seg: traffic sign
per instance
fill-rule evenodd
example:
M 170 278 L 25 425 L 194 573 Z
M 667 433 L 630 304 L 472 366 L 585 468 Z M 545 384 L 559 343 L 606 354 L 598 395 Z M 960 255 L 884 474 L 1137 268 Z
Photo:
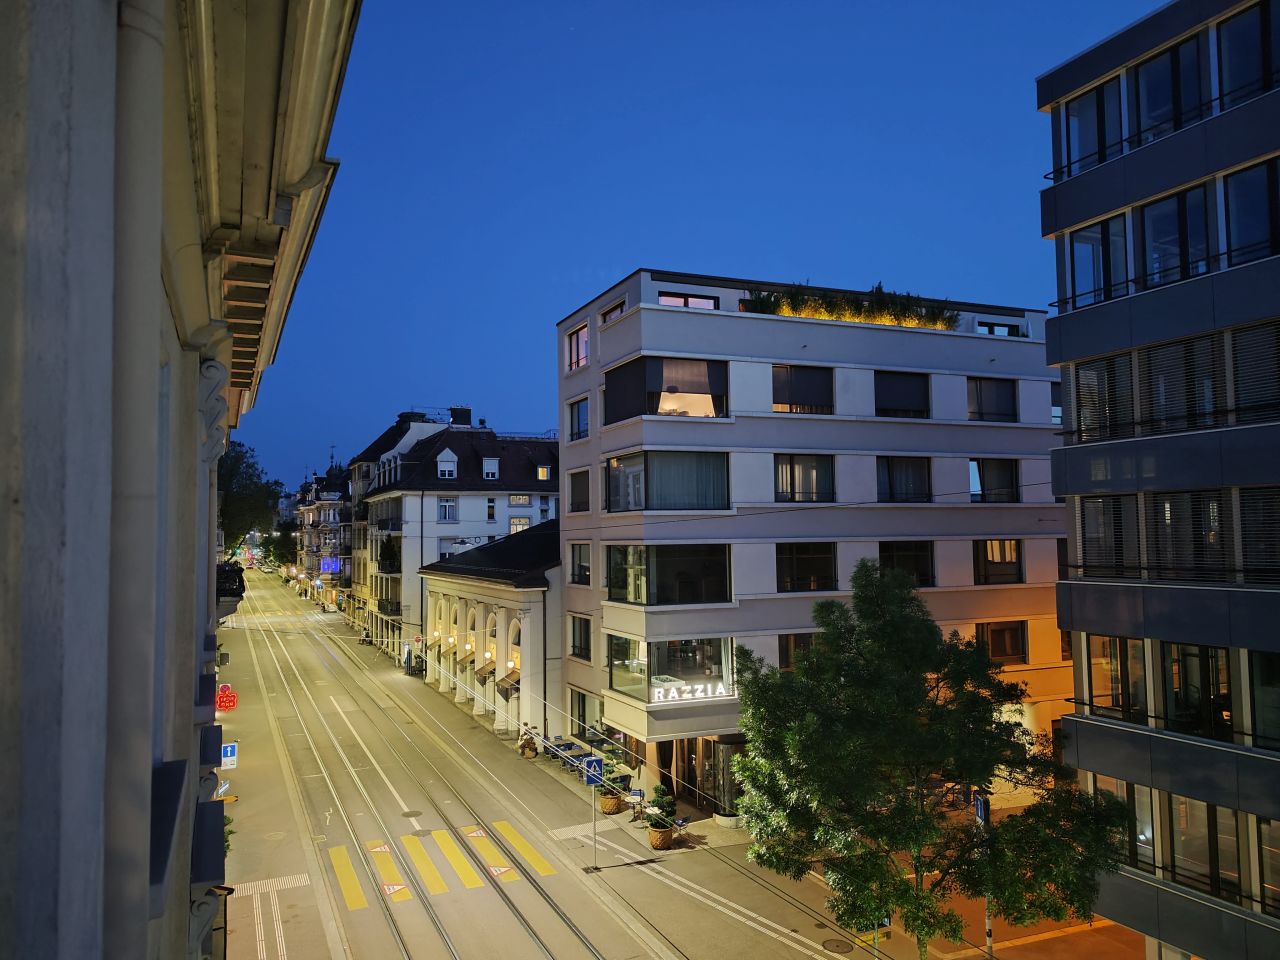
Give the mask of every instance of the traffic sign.
M 990 811 L 989 796 L 979 791 L 975 791 L 974 796 L 973 803 L 975 815 L 978 821 L 985 825 L 989 824 Z
M 603 758 L 598 756 L 590 756 L 583 759 L 584 766 L 585 782 L 587 786 L 597 786 L 603 784 Z
M 232 691 L 231 686 L 228 682 L 219 685 L 215 700 L 216 709 L 220 711 L 230 711 L 235 709 L 238 705 L 238 694 Z
M 238 764 L 238 743 L 232 742 L 233 743 L 223 744 L 221 750 L 221 767 L 223 770 L 236 768 Z

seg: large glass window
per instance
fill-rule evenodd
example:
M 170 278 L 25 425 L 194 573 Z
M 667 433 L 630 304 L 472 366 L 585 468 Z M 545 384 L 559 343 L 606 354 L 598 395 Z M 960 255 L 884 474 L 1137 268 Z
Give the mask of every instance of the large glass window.
M 735 694 L 733 674 L 733 641 L 730 637 L 706 639 L 646 642 L 609 634 L 610 689 L 644 702 L 651 703 L 730 697 Z
M 1243 568 L 1243 577 L 1246 583 L 1276 585 L 1280 584 L 1280 487 L 1242 489 L 1239 494 L 1241 517 L 1240 521 Z
M 896 570 L 906 573 L 912 580 L 916 587 L 930 587 L 935 585 L 933 541 L 880 541 L 879 546 L 879 563 L 881 570 Z
M 811 543 L 779 543 L 775 545 L 776 555 L 777 588 L 779 592 L 829 591 L 836 589 L 836 545 L 829 542 Z
M 1141 403 L 1142 432 L 1151 434 L 1204 428 L 1224 423 L 1226 410 L 1226 378 L 1221 335 L 1214 334 L 1144 348 L 1138 352 L 1139 395 Z
M 1137 498 L 1131 495 L 1084 497 L 1080 499 L 1081 521 L 1081 549 L 1082 575 L 1087 578 L 1134 578 L 1139 576 L 1139 552 Z
M 591 508 L 590 501 L 590 472 L 585 470 L 570 473 L 568 477 L 569 483 L 569 512 L 589 512 Z
M 1140 144 L 1148 143 L 1201 118 L 1203 101 L 1198 37 L 1193 37 L 1139 65 L 1136 72 L 1136 88 L 1138 111 L 1138 139 Z
M 968 403 L 969 421 L 988 421 L 1017 422 L 1017 380 L 980 377 L 969 377 L 968 382 Z
M 723 361 L 653 357 L 640 357 L 606 372 L 605 409 L 604 423 L 609 424 L 645 414 L 701 418 L 724 417 L 727 413 L 728 379 L 727 364 Z
M 1170 844 L 1165 867 L 1173 881 L 1234 903 L 1240 900 L 1240 860 L 1235 811 L 1171 793 L 1168 797 Z
M 591 585 L 591 543 L 570 543 L 570 583 L 584 585 Z
M 570 614 L 570 655 L 589 662 L 591 658 L 591 618 L 585 617 Z
M 720 301 L 718 296 L 664 292 L 659 292 L 658 303 L 664 306 L 672 306 L 710 310 L 718 310 Z
M 569 430 L 569 437 L 570 441 L 586 438 L 589 433 L 589 409 L 588 398 L 582 398 L 570 403 L 568 408 Z
M 1089 634 L 1086 639 L 1089 661 L 1089 705 L 1093 714 L 1132 723 L 1147 724 L 1147 692 L 1144 644 L 1141 639 Z
M 1263 911 L 1273 916 L 1280 916 L 1280 821 L 1259 817 L 1259 858 L 1262 889 L 1260 897 Z
M 729 547 L 723 544 L 677 544 L 644 546 L 607 546 L 609 576 L 608 599 L 630 603 L 656 605 L 714 603 L 729 601 Z
M 775 454 L 775 502 L 831 502 L 835 501 L 834 478 L 834 457 L 830 455 L 796 454 Z
M 610 689 L 638 700 L 647 701 L 647 683 L 646 644 L 639 640 L 608 634 Z
M 570 689 L 570 713 L 573 723 L 573 736 L 585 739 L 591 729 L 600 730 L 603 713 L 603 701 L 598 697 L 592 696 L 581 691 Z
M 1232 724 L 1232 688 L 1229 652 L 1226 648 L 1172 643 L 1163 643 L 1162 648 L 1165 704 L 1164 709 L 1167 728 L 1177 732 L 1229 742 L 1233 741 Z
M 971 503 L 1010 503 L 1019 502 L 1018 461 L 1013 459 L 969 459 L 970 491 Z
M 1230 494 L 1220 490 L 1161 493 L 1148 494 L 1146 531 L 1148 572 L 1151 579 L 1164 580 L 1220 581 L 1231 578 L 1234 562 L 1230 546 Z
M 1264 15 L 1263 4 L 1258 4 L 1222 22 L 1217 27 L 1220 97 L 1222 109 L 1226 109 L 1251 99 L 1271 86 L 1271 78 L 1267 69 L 1268 53 L 1265 47 Z
M 638 510 L 721 510 L 729 508 L 728 485 L 728 454 L 715 452 L 649 451 L 609 459 L 606 465 L 607 509 L 611 512 Z
M 875 415 L 881 417 L 916 418 L 928 419 L 930 415 L 930 390 L 929 375 L 922 373 L 910 373 L 883 371 L 876 371 L 874 375 L 875 403 Z
M 1253 711 L 1254 742 L 1256 746 L 1272 750 L 1280 750 L 1280 653 L 1253 651 L 1250 655 L 1250 677 Z
M 1277 190 L 1277 165 L 1273 160 L 1225 177 L 1224 182 L 1229 263 L 1233 266 L 1276 254 L 1280 242 L 1280 229 Z
M 832 414 L 834 410 L 833 387 L 833 369 L 828 367 L 773 365 L 773 411 L 802 414 Z
M 1109 219 L 1075 231 L 1070 236 L 1070 249 L 1072 264 L 1072 306 L 1080 307 L 1126 295 L 1128 291 L 1128 279 L 1125 215 L 1118 215 Z
M 1209 271 L 1208 244 L 1205 191 L 1203 185 L 1149 204 L 1141 209 L 1143 232 L 1143 277 L 1146 287 L 1153 287 L 1200 275 Z
M 1153 838 L 1154 834 L 1152 793 L 1149 787 L 1098 774 L 1094 774 L 1095 789 L 1108 792 L 1125 802 L 1129 810 L 1129 821 L 1127 829 L 1127 861 L 1130 866 L 1148 873 L 1154 873 L 1155 867 Z
M 1122 138 L 1119 79 L 1113 79 L 1066 104 L 1068 175 L 1073 176 L 1119 154 L 1122 148 Z
M 1135 415 L 1131 356 L 1127 353 L 1115 356 L 1078 363 L 1074 369 L 1075 382 L 1074 401 L 1076 424 L 1076 440 L 1083 443 L 1133 435 Z
M 588 327 L 584 325 L 575 329 L 568 334 L 566 339 L 567 351 L 567 366 L 570 371 L 586 365 L 588 361 Z
M 922 503 L 931 501 L 930 458 L 906 457 L 877 457 L 878 502 L 897 503 Z
M 1027 621 L 1005 621 L 976 624 L 976 639 L 978 644 L 986 649 L 992 660 L 998 663 L 1025 663 L 1027 659 Z
M 1014 539 L 973 540 L 973 572 L 975 585 L 995 585 L 1020 583 L 1024 581 L 1021 545 L 1021 541 Z

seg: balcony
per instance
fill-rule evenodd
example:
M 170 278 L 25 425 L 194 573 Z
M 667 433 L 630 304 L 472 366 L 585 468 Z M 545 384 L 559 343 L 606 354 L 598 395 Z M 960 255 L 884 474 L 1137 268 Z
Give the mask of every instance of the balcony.
M 402 605 L 400 601 L 384 599 L 378 599 L 377 604 L 378 612 L 386 616 L 395 617 L 401 617 Z
M 402 528 L 402 517 L 385 517 L 376 519 L 374 523 L 377 530 L 383 532 L 401 532 Z

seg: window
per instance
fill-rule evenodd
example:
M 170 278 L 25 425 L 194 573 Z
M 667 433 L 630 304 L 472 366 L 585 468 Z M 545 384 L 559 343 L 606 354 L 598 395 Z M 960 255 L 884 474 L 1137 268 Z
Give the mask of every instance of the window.
M 449 460 L 441 459 L 437 461 L 438 473 L 438 478 L 443 479 L 456 479 L 457 460 Z
M 586 365 L 589 357 L 588 344 L 588 327 L 584 324 L 568 333 L 566 340 L 567 346 L 567 368 L 572 371 Z
M 1271 750 L 1280 750 L 1280 653 L 1253 651 L 1250 655 L 1250 680 L 1252 694 L 1254 745 Z
M 878 501 L 884 503 L 925 503 L 931 501 L 930 462 L 928 458 L 901 457 L 877 457 Z
M 1264 4 L 1259 4 L 1217 24 L 1220 99 L 1222 109 L 1227 109 L 1252 98 L 1270 87 L 1272 79 L 1268 67 L 1268 52 L 1265 45 Z
M 900 571 L 908 575 L 916 587 L 930 587 L 935 585 L 934 574 L 934 550 L 932 541 L 881 541 L 879 545 L 879 563 L 881 571 L 892 570 Z
M 1168 862 L 1164 865 L 1172 881 L 1233 903 L 1240 901 L 1240 866 L 1239 841 L 1235 811 L 1174 794 L 1168 794 L 1170 844 L 1165 854 Z
M 645 414 L 702 418 L 719 418 L 727 416 L 728 382 L 727 362 L 721 361 L 652 357 L 640 357 L 606 372 L 605 411 L 604 423 L 611 424 Z
M 1062 425 L 1063 420 L 1062 386 L 1061 382 L 1054 381 L 1050 383 L 1051 405 L 1051 423 L 1058 425 Z
M 531 521 L 529 517 L 511 517 L 509 520 L 509 534 L 514 534 L 529 529 Z
M 1229 265 L 1233 266 L 1276 254 L 1280 249 L 1280 203 L 1278 199 L 1276 161 L 1272 160 L 1224 178 L 1228 252 Z
M 728 510 L 728 454 L 712 452 L 648 451 L 609 459 L 605 466 L 606 508 L 610 513 L 641 510 Z
M 1119 79 L 1113 79 L 1066 103 L 1067 165 L 1067 176 L 1073 176 L 1119 154 L 1123 144 L 1121 121 L 1121 96 Z
M 834 482 L 834 459 L 833 455 L 791 454 L 775 454 L 775 502 L 835 502 Z
M 1127 865 L 1154 875 L 1155 870 L 1152 792 L 1149 787 L 1101 775 L 1094 774 L 1095 791 L 1100 790 L 1108 792 L 1125 802 L 1129 810 L 1130 816 L 1127 828 Z
M 812 649 L 815 634 L 810 633 L 803 633 L 799 634 L 783 634 L 778 637 L 778 648 L 779 670 L 784 671 L 793 671 L 794 667 L 796 656 Z
M 1258 817 L 1259 837 L 1259 856 L 1261 879 L 1261 904 L 1264 912 L 1273 916 L 1280 916 L 1280 821 Z
M 1086 578 L 1136 578 L 1139 574 L 1139 556 L 1137 498 L 1132 495 L 1084 497 L 1079 500 L 1081 513 L 1081 555 L 1082 575 Z
M 612 600 L 630 603 L 654 605 L 721 603 L 729 601 L 729 549 L 726 544 L 684 544 L 645 546 L 610 546 L 606 548 L 608 575 L 608 598 Z
M 1013 459 L 969 459 L 970 495 L 972 503 L 1012 503 L 1019 502 L 1018 461 Z
M 538 481 L 549 481 L 551 478 L 551 467 L 544 465 L 538 465 L 536 468 L 536 477 Z
M 1022 337 L 1023 333 L 1021 326 L 1017 324 L 995 322 L 991 321 L 977 321 L 976 326 L 976 333 L 1000 337 Z
M 588 399 L 584 397 L 568 404 L 568 425 L 569 440 L 573 441 L 586 438 L 589 434 L 589 416 Z
M 1216 334 L 1142 348 L 1138 353 L 1138 390 L 1143 433 L 1161 433 L 1203 428 L 1225 423 L 1226 398 L 1225 371 L 1221 336 Z
M 577 658 L 590 662 L 592 657 L 591 648 L 591 618 L 585 617 L 570 615 L 570 655 Z
M 1017 422 L 1017 380 L 1008 379 L 969 377 L 968 382 L 969 421 L 988 421 Z
M 654 703 L 734 696 L 733 638 L 721 638 L 652 642 L 641 641 L 608 634 L 610 689 L 643 702 Z
M 570 543 L 570 583 L 584 585 L 591 585 L 591 543 Z
M 1229 578 L 1234 563 L 1230 546 L 1230 494 L 1224 491 L 1173 492 L 1148 494 L 1146 532 L 1148 574 L 1154 580 L 1176 580 L 1222 581 Z
M 437 515 L 438 521 L 445 522 L 456 522 L 458 519 L 458 501 L 456 497 L 442 497 L 438 498 L 437 508 L 438 507 Z
M 590 476 L 589 471 L 583 470 L 570 473 L 568 477 L 569 483 L 569 513 L 589 512 L 591 508 L 590 501 Z
M 642 701 L 647 701 L 647 655 L 646 644 L 639 640 L 608 634 L 609 668 L 610 689 L 629 697 Z
M 824 367 L 773 365 L 773 412 L 828 415 L 834 413 L 833 386 L 833 372 L 831 368 Z
M 930 387 L 928 374 L 876 371 L 874 375 L 875 403 L 875 416 L 882 417 L 915 418 L 927 419 L 930 415 Z
M 483 479 L 488 480 L 496 480 L 499 476 L 499 458 L 483 458 L 483 462 L 482 466 L 483 472 Z
M 1073 649 L 1072 634 L 1070 630 L 1060 630 L 1060 660 L 1069 662 L 1074 660 Z
M 1077 442 L 1086 442 L 1132 436 L 1134 431 L 1134 401 L 1131 357 L 1128 353 L 1107 358 L 1079 363 L 1074 367 L 1075 387 L 1074 396 Z
M 1071 274 L 1072 278 L 1072 306 L 1076 308 L 1127 295 L 1128 291 L 1128 279 L 1126 229 L 1124 214 L 1074 231 L 1070 236 Z
M 658 300 L 660 305 L 710 310 L 719 310 L 720 298 L 716 296 L 660 292 Z
M 1273 421 L 1280 417 L 1280 379 L 1274 373 L 1280 366 L 1280 322 L 1273 321 L 1232 332 L 1236 423 L 1252 423 Z
M 1015 539 L 973 540 L 973 562 L 974 584 L 979 585 L 994 585 L 1020 583 L 1024 581 L 1022 558 L 1021 541 Z
M 1088 634 L 1085 643 L 1089 661 L 1089 704 L 1092 714 L 1136 724 L 1146 724 L 1148 712 L 1144 643 L 1141 639 Z
M 599 729 L 602 722 L 602 701 L 597 697 L 591 696 L 581 691 L 570 689 L 570 712 L 573 728 L 572 735 L 584 739 L 590 729 Z
M 1056 541 L 1057 563 L 1057 580 L 1064 580 L 1070 579 L 1070 568 L 1068 550 L 1068 539 L 1059 537 Z
M 1169 643 L 1162 643 L 1162 652 L 1165 702 L 1164 707 L 1166 728 L 1178 732 L 1228 742 L 1233 742 L 1232 721 L 1232 685 L 1228 649 L 1218 647 Z
M 976 624 L 976 637 L 978 644 L 986 649 L 992 660 L 998 663 L 1025 663 L 1027 650 L 1026 621 L 1006 621 Z
M 1135 88 L 1138 111 L 1138 144 L 1149 143 L 1203 117 L 1203 101 L 1198 37 L 1193 37 L 1137 66 Z
M 1204 186 L 1200 186 L 1141 207 L 1143 274 L 1145 287 L 1154 287 L 1207 273 L 1209 269 L 1207 224 Z
M 830 591 L 836 589 L 836 547 L 834 543 L 777 543 L 776 551 L 777 591 L 782 592 Z
M 602 325 L 609 323 L 621 317 L 625 310 L 625 299 L 602 311 L 600 315 L 600 321 Z
M 491 497 L 486 499 L 486 522 L 496 522 L 496 498 Z
M 509 506 L 531 506 L 531 495 L 527 494 L 511 494 L 508 498 Z

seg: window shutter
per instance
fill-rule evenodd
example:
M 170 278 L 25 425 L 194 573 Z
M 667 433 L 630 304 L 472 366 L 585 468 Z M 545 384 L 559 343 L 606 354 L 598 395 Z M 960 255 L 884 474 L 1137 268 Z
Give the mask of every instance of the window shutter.
M 1280 584 L 1280 487 L 1246 489 L 1240 490 L 1241 534 L 1245 583 Z
M 1226 391 L 1221 334 L 1206 336 L 1148 347 L 1138 351 L 1139 393 L 1143 434 L 1155 434 L 1211 427 L 1225 422 Z
M 1233 555 L 1231 547 L 1230 497 L 1229 491 L 1211 490 L 1148 494 L 1146 515 L 1147 567 L 1151 578 L 1161 580 L 1220 581 L 1232 579 Z
M 1074 372 L 1075 387 L 1073 397 L 1076 413 L 1076 437 L 1078 443 L 1133 436 L 1134 411 L 1131 356 L 1126 354 L 1076 364 Z
M 1232 332 L 1236 420 L 1239 424 L 1280 420 L 1280 378 L 1275 374 L 1280 367 L 1280 320 L 1271 322 Z
M 1086 497 L 1079 500 L 1080 548 L 1083 574 L 1086 578 L 1137 577 L 1139 573 L 1138 527 L 1137 498 L 1131 494 L 1122 496 Z

